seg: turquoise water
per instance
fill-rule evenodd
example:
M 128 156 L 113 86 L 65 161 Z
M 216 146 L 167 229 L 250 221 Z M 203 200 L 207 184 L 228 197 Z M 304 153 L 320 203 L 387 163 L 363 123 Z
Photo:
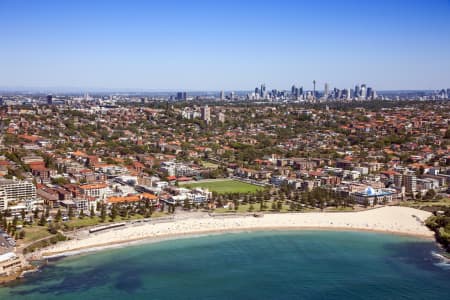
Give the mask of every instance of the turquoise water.
M 276 231 L 217 235 L 168 241 L 100 252 L 82 256 L 66 258 L 52 263 L 40 272 L 30 275 L 20 283 L 0 288 L 0 299 L 49 299 L 187 299 L 450 299 L 450 270 L 438 264 L 432 253 L 436 248 L 433 242 L 417 239 L 377 233 L 358 232 L 305 231 L 283 232 Z

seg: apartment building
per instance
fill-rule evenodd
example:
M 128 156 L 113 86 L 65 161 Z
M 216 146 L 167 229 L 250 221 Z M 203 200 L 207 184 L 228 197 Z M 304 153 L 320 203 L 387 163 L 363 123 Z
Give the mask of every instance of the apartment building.
M 0 179 L 0 189 L 4 190 L 7 202 L 12 201 L 17 201 L 36 198 L 36 188 L 33 183 L 27 181 L 23 181 L 7 179 Z

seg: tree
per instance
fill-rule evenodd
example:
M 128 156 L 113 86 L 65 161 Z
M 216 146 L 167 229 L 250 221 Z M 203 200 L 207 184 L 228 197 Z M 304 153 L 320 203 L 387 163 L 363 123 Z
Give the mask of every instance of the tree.
M 149 218 L 153 213 L 153 205 L 149 205 L 148 210 Z
M 296 207 L 295 202 L 291 201 L 290 204 L 290 210 L 293 211 L 297 208 Z
M 24 220 L 25 220 L 26 214 L 25 210 L 23 208 L 21 211 L 21 219 Z
M 55 216 L 55 222 L 60 222 L 62 218 L 62 214 L 60 209 L 59 208 Z
M 39 211 L 37 207 L 36 207 L 33 214 L 35 220 L 36 219 L 38 218 Z
M 101 222 L 105 222 L 106 218 L 106 209 L 105 205 L 102 205 L 101 208 L 101 212 L 100 216 Z
M 436 194 L 436 192 L 432 189 L 431 189 L 427 191 L 424 198 L 426 200 L 431 200 L 435 198 Z
M 369 201 L 366 197 L 364 200 L 364 206 L 366 209 L 369 205 Z
M 79 214 L 79 218 L 82 219 L 85 217 L 84 211 L 82 208 Z
M 46 214 L 42 213 L 40 219 L 38 223 L 38 225 L 43 226 L 45 226 L 47 222 L 46 217 L 45 219 L 45 215 Z
M 283 202 L 282 201 L 278 201 L 277 204 L 277 210 L 280 211 L 282 210 L 282 206 Z
M 184 204 L 183 207 L 184 205 L 184 209 L 189 210 L 191 206 L 189 200 L 187 198 L 184 200 Z
M 271 208 L 272 210 L 276 210 L 277 206 L 275 201 L 272 201 Z
M 73 207 L 71 206 L 69 206 L 68 215 L 68 216 L 70 220 L 73 219 L 74 215 Z
M 250 204 L 249 209 L 247 209 L 251 212 L 254 211 L 254 207 L 253 204 Z
M 25 231 L 23 230 L 21 230 L 19 234 L 19 238 L 22 239 L 24 239 L 25 235 Z
M 56 234 L 58 230 L 57 226 L 53 225 L 55 224 L 50 223 L 48 227 L 48 231 L 52 234 Z
M 111 218 L 113 222 L 117 216 L 117 210 L 116 205 L 113 204 L 113 205 L 111 209 L 111 216 L 110 214 Z
M 94 218 L 95 217 L 95 213 L 94 208 L 95 207 L 91 206 L 90 215 L 91 218 Z

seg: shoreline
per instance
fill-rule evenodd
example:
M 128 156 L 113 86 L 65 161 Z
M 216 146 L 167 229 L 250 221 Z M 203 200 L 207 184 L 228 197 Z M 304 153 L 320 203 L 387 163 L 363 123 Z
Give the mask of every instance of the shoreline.
M 433 237 L 421 234 L 415 234 L 396 231 L 380 230 L 375 229 L 359 228 L 333 227 L 262 227 L 260 228 L 246 228 L 219 230 L 210 230 L 188 233 L 180 233 L 163 235 L 156 237 L 146 237 L 102 244 L 77 248 L 71 250 L 58 252 L 52 252 L 51 255 L 46 255 L 46 252 L 42 253 L 42 258 L 49 260 L 81 255 L 108 250 L 124 248 L 128 246 L 134 246 L 150 244 L 174 240 L 229 234 L 259 232 L 282 231 L 332 231 L 341 232 L 345 231 L 350 232 L 362 232 L 384 234 L 421 239 L 421 240 L 434 241 Z
M 79 253 L 92 252 L 113 248 L 122 247 L 133 244 L 147 243 L 198 236 L 226 233 L 265 231 L 315 230 L 374 232 L 434 240 L 434 233 L 426 227 L 423 223 L 430 213 L 410 208 L 400 207 L 385 207 L 375 210 L 327 214 L 326 213 L 290 214 L 269 214 L 262 217 L 244 216 L 230 218 L 203 216 L 195 218 L 177 219 L 171 222 L 153 223 L 143 224 L 91 234 L 81 230 L 74 239 L 56 244 L 40 250 L 32 256 L 45 259 L 55 257 L 75 255 Z

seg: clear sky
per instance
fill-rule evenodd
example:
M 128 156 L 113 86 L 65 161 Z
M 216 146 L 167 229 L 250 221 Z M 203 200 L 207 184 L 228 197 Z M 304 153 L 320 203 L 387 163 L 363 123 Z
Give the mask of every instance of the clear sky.
M 310 89 L 314 78 L 321 89 L 326 81 L 333 87 L 347 88 L 364 82 L 378 90 L 395 89 L 433 89 L 450 87 L 450 0 L 372 0 L 310 1 L 265 0 L 153 1 L 125 0 L 121 1 L 71 0 L 42 1 L 36 0 L 0 0 L 0 87 L 68 87 L 161 90 L 248 90 L 263 82 L 268 88 L 289 89 L 292 84 Z

